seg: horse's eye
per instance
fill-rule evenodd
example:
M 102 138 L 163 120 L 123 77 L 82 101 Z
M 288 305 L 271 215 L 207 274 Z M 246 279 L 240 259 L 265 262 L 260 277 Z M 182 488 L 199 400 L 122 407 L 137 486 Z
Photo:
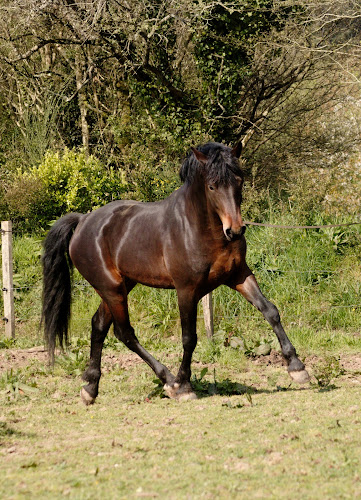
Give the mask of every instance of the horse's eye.
M 213 191 L 215 189 L 213 185 L 209 185 L 209 190 Z

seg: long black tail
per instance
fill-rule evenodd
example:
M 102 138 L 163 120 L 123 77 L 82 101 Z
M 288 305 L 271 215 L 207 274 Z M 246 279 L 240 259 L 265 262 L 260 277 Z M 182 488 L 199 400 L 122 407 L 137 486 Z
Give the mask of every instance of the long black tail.
M 43 295 L 42 322 L 44 326 L 45 341 L 49 351 L 51 361 L 53 362 L 56 343 L 57 338 L 61 347 L 67 342 L 68 336 L 68 325 L 70 317 L 71 295 L 71 278 L 73 265 L 69 256 L 69 244 L 74 230 L 78 224 L 82 214 L 76 213 L 70 213 L 57 221 L 50 230 L 44 242 L 44 247 L 42 259 L 43 271 Z

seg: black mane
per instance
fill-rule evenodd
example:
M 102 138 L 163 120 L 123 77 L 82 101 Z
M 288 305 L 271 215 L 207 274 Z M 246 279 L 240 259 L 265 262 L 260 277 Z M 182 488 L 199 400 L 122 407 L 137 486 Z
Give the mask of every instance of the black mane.
M 243 177 L 238 160 L 232 153 L 231 148 L 220 143 L 210 142 L 196 148 L 209 158 L 205 166 L 201 165 L 192 151 L 188 153 L 181 167 L 179 174 L 183 183 L 192 184 L 196 177 L 201 173 L 205 177 L 206 181 L 218 185 L 229 185 L 234 182 L 235 176 L 239 177 Z

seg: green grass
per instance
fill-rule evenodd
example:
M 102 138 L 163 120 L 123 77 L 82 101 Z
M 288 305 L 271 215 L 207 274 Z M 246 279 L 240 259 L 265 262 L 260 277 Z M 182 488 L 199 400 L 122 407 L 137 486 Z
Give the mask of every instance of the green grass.
M 359 264 L 361 256 L 361 228 L 354 226 L 347 229 L 295 230 L 249 227 L 246 234 L 248 245 L 248 263 L 253 270 L 264 294 L 277 305 L 287 332 L 296 343 L 305 348 L 316 349 L 325 347 L 334 348 L 359 349 L 358 337 L 361 320 L 361 272 Z M 28 347 L 43 342 L 39 328 L 41 305 L 41 239 L 29 236 L 15 237 L 14 245 L 15 299 L 17 336 L 15 346 Z M 143 342 L 160 346 L 164 337 L 179 336 L 180 324 L 175 291 L 150 289 L 139 285 L 131 293 L 129 303 L 132 323 Z M 233 335 L 244 338 L 251 346 L 264 340 L 272 342 L 274 338 L 272 331 L 261 315 L 238 294 L 226 287 L 221 287 L 213 292 L 214 304 L 215 332 L 224 339 Z M 75 273 L 73 295 L 72 336 L 89 339 L 90 319 L 100 303 L 97 294 L 84 281 L 81 276 Z M 272 213 L 267 217 L 271 222 L 286 223 L 296 223 L 290 214 L 285 213 L 276 215 Z M 200 305 L 199 331 L 203 333 Z M 0 325 L 0 336 L 3 331 L 3 324 Z
M 0 420 L 0 458 L 2 465 L 0 496 L 5 499 L 51 498 L 94 499 L 162 498 L 177 499 L 200 498 L 265 498 L 312 498 L 333 499 L 357 498 L 361 493 L 360 458 L 361 435 L 359 431 L 361 389 L 358 374 L 334 372 L 333 384 L 324 387 L 316 383 L 304 389 L 291 385 L 284 367 L 256 365 L 238 354 L 240 371 L 231 357 L 227 363 L 216 362 L 205 374 L 203 364 L 195 363 L 194 371 L 201 389 L 216 384 L 219 394 L 209 396 L 202 391 L 198 400 L 181 404 L 158 396 L 147 398 L 154 388 L 153 378 L 146 364 L 132 364 L 126 370 L 115 365 L 102 377 L 100 394 L 94 407 L 83 407 L 78 397 L 81 381 L 64 363 L 57 363 L 53 373 L 40 363 L 21 369 L 16 377 L 25 378 L 36 390 L 6 397 L 0 380 L 1 413 Z M 240 395 L 232 395 L 237 381 L 242 389 Z M 107 348 L 106 352 L 121 356 L 124 352 L 122 347 L 116 352 Z

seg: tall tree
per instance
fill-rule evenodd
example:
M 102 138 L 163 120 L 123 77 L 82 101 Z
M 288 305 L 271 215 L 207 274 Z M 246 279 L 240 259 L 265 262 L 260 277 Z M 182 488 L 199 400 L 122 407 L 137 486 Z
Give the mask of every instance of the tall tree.
M 347 93 L 353 92 L 352 85 L 342 75 L 352 76 L 357 85 L 354 60 L 359 56 L 360 8 L 353 0 L 296 0 L 203 0 L 144 0 L 133 2 L 126 0 L 91 0 L 87 2 L 62 0 L 15 0 L 1 4 L 0 36 L 2 41 L 0 55 L 0 91 L 6 100 L 19 130 L 24 135 L 28 134 L 30 114 L 46 118 L 56 102 L 58 115 L 56 134 L 64 144 L 111 150 L 114 146 L 113 123 L 122 118 L 123 124 L 136 121 L 146 112 L 154 125 L 187 131 L 190 123 L 197 122 L 204 132 L 217 140 L 242 142 L 251 155 L 310 112 L 336 100 L 343 85 L 347 85 Z M 155 120 L 162 114 L 168 116 L 169 125 Z

